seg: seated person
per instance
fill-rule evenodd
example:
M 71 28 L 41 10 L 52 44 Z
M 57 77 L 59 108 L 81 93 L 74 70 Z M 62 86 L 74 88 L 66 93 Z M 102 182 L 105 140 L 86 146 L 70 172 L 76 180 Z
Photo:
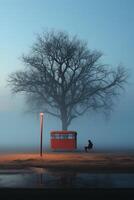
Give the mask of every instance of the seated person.
M 92 149 L 93 145 L 94 144 L 90 141 L 92 140 L 88 140 L 88 144 L 89 142 L 88 146 L 85 146 L 85 152 L 86 152 L 91 149 Z

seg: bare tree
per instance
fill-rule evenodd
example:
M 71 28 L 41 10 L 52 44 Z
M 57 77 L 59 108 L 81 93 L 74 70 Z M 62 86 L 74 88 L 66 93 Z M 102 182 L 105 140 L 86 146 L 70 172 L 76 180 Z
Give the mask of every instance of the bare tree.
M 18 93 L 23 92 L 26 94 L 27 100 L 32 109 L 39 111 L 43 111 L 61 119 L 63 131 L 67 129 L 73 119 L 81 115 L 90 110 L 96 110 L 100 109 L 109 110 L 113 107 L 113 97 L 119 95 L 120 89 L 123 88 L 127 79 L 127 75 L 126 71 L 123 67 L 119 66 L 115 69 L 113 69 L 108 66 L 101 63 L 100 59 L 103 54 L 98 51 L 92 51 L 88 49 L 87 43 L 80 40 L 76 37 L 70 37 L 66 32 L 55 32 L 51 31 L 37 36 L 37 42 L 32 46 L 30 54 L 27 56 L 22 56 L 22 60 L 27 67 L 22 71 L 18 71 L 10 74 L 8 80 L 13 93 Z

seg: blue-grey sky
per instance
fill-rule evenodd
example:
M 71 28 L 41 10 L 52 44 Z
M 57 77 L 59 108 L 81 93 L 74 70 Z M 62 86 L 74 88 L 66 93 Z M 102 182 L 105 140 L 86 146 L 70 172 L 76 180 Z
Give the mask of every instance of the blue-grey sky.
M 80 39 L 88 41 L 89 48 L 93 50 L 96 49 L 103 52 L 103 62 L 107 63 L 114 67 L 121 63 L 128 69 L 130 76 L 128 85 L 126 87 L 126 91 L 122 93 L 117 102 L 111 117 L 108 121 L 100 114 L 96 114 L 90 113 L 74 121 L 70 127 L 70 129 L 78 130 L 78 145 L 82 147 L 87 143 L 88 138 L 92 139 L 96 149 L 103 148 L 134 148 L 134 80 L 134 69 L 133 65 L 134 51 L 134 0 L 0 0 L 0 147 L 3 148 L 34 147 L 38 150 L 39 138 L 39 116 L 23 113 L 26 109 L 23 96 L 19 95 L 13 96 L 7 86 L 7 79 L 9 74 L 24 67 L 20 60 L 20 58 L 23 53 L 27 54 L 36 38 L 36 33 L 42 33 L 43 30 L 49 30 L 53 29 L 58 30 L 64 30 L 73 35 L 77 35 Z M 49 134 L 50 130 L 59 129 L 61 128 L 61 124 L 59 120 L 45 115 L 44 126 L 44 132 L 45 136 L 43 141 L 45 145 L 49 145 Z

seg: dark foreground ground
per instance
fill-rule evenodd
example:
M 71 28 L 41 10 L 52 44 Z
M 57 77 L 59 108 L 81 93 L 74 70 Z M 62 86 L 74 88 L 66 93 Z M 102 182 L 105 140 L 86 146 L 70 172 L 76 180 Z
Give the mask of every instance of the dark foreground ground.
M 21 154 L 23 153 L 15 154 L 4 154 L 0 155 L 0 173 L 6 169 L 10 173 L 12 173 L 12 169 L 16 171 L 25 170 L 44 168 L 56 171 L 57 170 L 67 170 L 65 171 L 74 170 L 80 172 L 107 172 L 114 173 L 118 172 L 125 173 L 134 173 L 134 154 L 116 153 L 96 153 L 92 152 L 86 153 L 79 152 L 73 153 L 63 153 L 45 153 L 42 158 L 37 154 L 27 154 L 29 153 Z M 124 189 L 118 189 L 65 189 L 67 190 L 61 189 L 57 189 L 59 190 L 53 189 L 0 189 L 0 196 L 4 198 L 1 199 L 56 199 L 54 198 L 68 199 L 72 198 L 73 199 L 79 198 L 90 199 L 134 199 L 134 189 Z
M 81 171 L 88 172 L 95 171 L 99 171 L 124 172 L 134 172 L 134 154 L 109 153 L 66 153 L 68 152 L 64 153 L 59 152 L 61 153 L 46 153 L 41 157 L 37 154 L 27 154 L 29 153 L 21 154 L 23 153 L 15 154 L 4 154 L 0 155 L 0 170 L 5 169 L 12 169 L 16 170 L 21 169 L 28 169 L 31 167 L 38 167 L 45 168 L 53 170 L 60 170 L 64 169 L 69 170 L 73 170 L 71 169 L 81 172 Z

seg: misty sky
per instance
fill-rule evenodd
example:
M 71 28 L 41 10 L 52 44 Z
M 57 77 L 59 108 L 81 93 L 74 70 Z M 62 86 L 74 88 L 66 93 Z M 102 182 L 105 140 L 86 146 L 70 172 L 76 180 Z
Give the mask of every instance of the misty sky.
M 130 75 L 129 82 L 125 90 L 118 99 L 109 120 L 105 119 L 104 115 L 90 113 L 73 121 L 69 129 L 78 131 L 78 146 L 82 147 L 87 143 L 88 137 L 92 140 L 95 146 L 95 149 L 104 148 L 123 148 L 125 149 L 134 147 L 134 80 L 134 68 L 133 64 L 134 54 L 134 0 L 0 0 L 0 149 L 15 148 L 23 149 L 23 147 L 32 147 L 38 150 L 39 140 L 39 115 L 26 114 L 26 107 L 23 95 L 12 95 L 10 89 L 7 85 L 7 79 L 9 74 L 24 67 L 20 59 L 23 53 L 27 54 L 36 38 L 36 33 L 40 33 L 44 30 L 51 30 L 51 29 L 67 31 L 70 35 L 77 35 L 80 39 L 88 41 L 88 45 L 91 50 L 97 49 L 104 53 L 103 62 L 112 66 L 115 67 L 119 64 L 123 64 L 128 70 Z M 49 135 L 50 130 L 61 130 L 61 123 L 58 119 L 45 115 L 44 124 L 44 145 L 49 146 L 50 134 Z

